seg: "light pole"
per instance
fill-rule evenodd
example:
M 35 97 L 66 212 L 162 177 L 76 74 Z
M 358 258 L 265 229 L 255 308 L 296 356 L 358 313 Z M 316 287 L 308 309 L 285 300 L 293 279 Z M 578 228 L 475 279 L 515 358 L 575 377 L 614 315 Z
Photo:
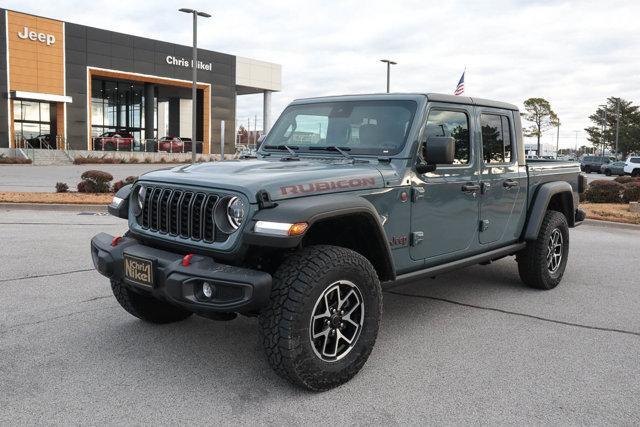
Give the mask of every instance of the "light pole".
M 618 159 L 619 147 L 618 149 L 619 139 L 619 134 L 620 114 L 620 98 L 618 98 L 616 102 L 616 136 L 615 145 L 616 159 Z
M 197 132 L 197 75 L 197 16 L 208 18 L 212 16 L 208 13 L 186 8 L 182 8 L 178 11 L 192 14 L 193 18 L 193 41 L 192 64 L 192 145 L 191 149 L 192 153 L 192 163 L 196 163 Z
M 381 59 L 380 61 L 387 64 L 386 83 L 386 92 L 389 93 L 390 91 L 390 67 L 391 65 L 395 65 L 398 63 L 391 60 L 385 59 Z
M 603 108 L 603 114 L 602 135 L 602 141 L 601 139 L 602 147 L 602 157 L 606 156 L 605 155 L 605 140 L 606 142 L 605 135 L 606 128 L 607 112 L 607 105 L 598 105 Z

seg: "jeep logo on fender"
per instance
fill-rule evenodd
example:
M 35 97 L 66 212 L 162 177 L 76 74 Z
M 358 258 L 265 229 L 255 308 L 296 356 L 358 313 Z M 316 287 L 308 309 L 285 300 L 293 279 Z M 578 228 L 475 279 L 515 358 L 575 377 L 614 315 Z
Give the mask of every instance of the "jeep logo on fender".
M 40 32 L 40 33 L 29 29 L 26 25 L 22 32 L 18 31 L 18 37 L 22 39 L 28 39 L 34 41 L 38 41 L 44 43 L 48 46 L 54 44 L 56 40 L 54 35 Z
M 300 184 L 281 187 L 281 194 L 283 195 L 301 194 L 314 193 L 332 190 L 341 189 L 360 188 L 375 187 L 376 183 L 376 177 L 366 177 L 364 178 L 356 178 L 334 181 L 323 181 L 306 184 Z

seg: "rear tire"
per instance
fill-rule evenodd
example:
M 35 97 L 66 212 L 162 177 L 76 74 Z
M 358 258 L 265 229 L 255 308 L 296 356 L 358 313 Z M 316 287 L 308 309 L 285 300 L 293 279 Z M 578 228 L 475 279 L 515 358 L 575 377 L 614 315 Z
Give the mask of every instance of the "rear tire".
M 151 323 L 162 324 L 181 321 L 191 316 L 192 313 L 174 305 L 169 304 L 149 296 L 134 292 L 118 281 L 111 280 L 111 287 L 115 297 L 118 302 L 127 312 L 140 319 Z
M 569 251 L 569 231 L 566 218 L 562 213 L 555 211 L 547 211 L 535 241 L 528 242 L 526 248 L 519 252 L 516 256 L 520 278 L 527 285 L 533 288 L 548 290 L 555 288 L 561 281 L 567 262 Z
M 382 297 L 380 283 L 375 270 L 365 257 L 349 249 L 325 245 L 308 247 L 286 258 L 274 274 L 270 302 L 260 315 L 260 326 L 263 345 L 270 365 L 280 376 L 301 387 L 314 391 L 324 391 L 345 383 L 358 373 L 367 360 L 372 350 L 377 336 L 382 307 Z
M 605 171 L 605 175 L 607 176 L 611 176 L 612 174 L 611 170 L 607 169 Z

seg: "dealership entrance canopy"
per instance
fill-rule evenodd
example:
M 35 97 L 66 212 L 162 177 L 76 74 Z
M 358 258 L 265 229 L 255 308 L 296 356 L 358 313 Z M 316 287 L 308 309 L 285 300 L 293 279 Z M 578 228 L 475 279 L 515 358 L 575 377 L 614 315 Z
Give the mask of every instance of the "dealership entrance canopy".
M 133 137 L 132 149 L 146 141 L 170 136 L 188 138 L 192 136 L 191 47 L 0 9 L 0 63 L 2 67 L 0 75 L 0 147 L 16 147 L 23 143 L 47 137 L 53 148 L 93 150 L 96 138 L 109 132 L 119 132 Z M 199 49 L 197 97 L 195 104 L 197 115 L 196 135 L 203 153 L 219 153 L 222 129 L 230 152 L 235 138 L 236 95 L 263 93 L 265 119 L 270 116 L 270 93 L 281 90 L 281 65 Z

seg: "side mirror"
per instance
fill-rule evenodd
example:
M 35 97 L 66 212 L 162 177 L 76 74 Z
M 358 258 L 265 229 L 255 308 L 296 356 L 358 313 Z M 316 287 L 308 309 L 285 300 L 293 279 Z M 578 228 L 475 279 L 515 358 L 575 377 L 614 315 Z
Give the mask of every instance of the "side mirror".
M 441 164 L 449 165 L 454 163 L 455 153 L 455 140 L 453 137 L 431 136 L 420 146 L 422 157 L 424 161 L 419 163 L 416 168 L 417 172 L 421 174 L 434 171 L 436 169 L 436 165 Z
M 266 136 L 266 134 L 263 134 L 259 136 L 257 140 L 257 145 L 260 145 L 264 140 Z

